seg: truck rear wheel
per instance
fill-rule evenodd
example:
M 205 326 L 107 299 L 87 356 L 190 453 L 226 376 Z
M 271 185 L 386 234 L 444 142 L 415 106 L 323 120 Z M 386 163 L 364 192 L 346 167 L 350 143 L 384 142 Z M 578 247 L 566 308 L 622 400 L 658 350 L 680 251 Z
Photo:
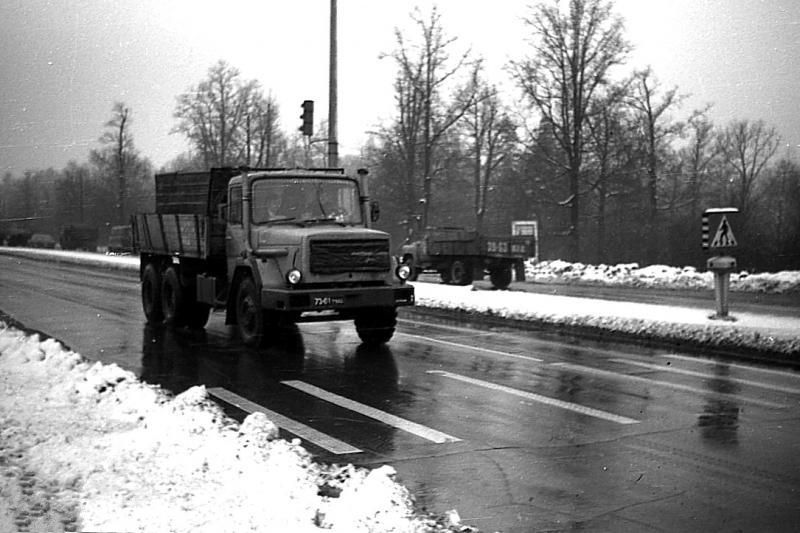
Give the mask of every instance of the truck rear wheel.
M 271 332 L 275 326 L 271 314 L 263 310 L 260 304 L 260 298 L 255 284 L 251 277 L 246 277 L 240 283 L 237 291 L 236 302 L 236 313 L 237 329 L 242 340 L 247 346 L 258 347 L 265 345 Z
M 472 268 L 470 264 L 465 261 L 457 260 L 452 263 L 450 273 L 450 277 L 453 284 L 460 285 L 467 285 L 471 283 L 473 279 Z
M 358 334 L 363 343 L 369 345 L 378 345 L 388 342 L 392 337 L 395 330 L 397 313 L 395 308 L 378 308 L 365 311 L 355 318 L 354 322 Z
M 148 263 L 145 267 L 142 275 L 141 288 L 141 293 L 143 310 L 148 323 L 159 323 L 163 321 L 164 317 L 162 309 L 161 294 L 161 276 L 157 267 L 152 263 Z
M 187 314 L 186 309 L 185 295 L 178 273 L 174 267 L 168 267 L 163 276 L 161 287 L 161 304 L 164 320 L 167 324 L 175 326 L 181 326 L 185 324 Z
M 490 269 L 490 281 L 494 288 L 501 290 L 507 289 L 511 283 L 512 277 L 512 271 L 510 266 L 504 265 L 502 266 L 496 266 Z

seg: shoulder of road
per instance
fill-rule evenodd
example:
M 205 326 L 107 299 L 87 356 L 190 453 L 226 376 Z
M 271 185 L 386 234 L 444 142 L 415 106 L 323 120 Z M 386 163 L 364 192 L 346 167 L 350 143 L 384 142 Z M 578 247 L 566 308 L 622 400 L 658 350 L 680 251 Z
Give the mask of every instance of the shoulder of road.
M 639 342 L 709 355 L 723 355 L 800 366 L 800 294 L 730 293 L 729 312 L 732 320 L 716 320 L 711 318 L 716 308 L 713 291 L 690 289 L 662 289 L 554 283 L 514 282 L 508 291 L 492 291 L 489 282 L 477 281 L 471 288 L 448 286 L 435 283 L 416 283 L 418 304 L 412 312 L 443 315 L 498 325 L 547 330 L 606 339 Z M 0 247 L 0 254 L 126 271 L 138 273 L 138 257 Z M 455 299 L 466 301 L 467 305 L 441 303 Z

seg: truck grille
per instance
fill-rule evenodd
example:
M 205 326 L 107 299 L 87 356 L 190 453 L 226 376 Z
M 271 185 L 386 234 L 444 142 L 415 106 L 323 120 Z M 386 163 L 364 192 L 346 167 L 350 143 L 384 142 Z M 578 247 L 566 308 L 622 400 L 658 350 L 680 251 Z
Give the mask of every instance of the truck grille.
M 389 270 L 391 264 L 390 260 L 389 243 L 387 239 L 377 240 L 367 240 L 310 241 L 310 268 L 312 273 L 321 274 L 328 274 L 350 272 L 380 272 Z

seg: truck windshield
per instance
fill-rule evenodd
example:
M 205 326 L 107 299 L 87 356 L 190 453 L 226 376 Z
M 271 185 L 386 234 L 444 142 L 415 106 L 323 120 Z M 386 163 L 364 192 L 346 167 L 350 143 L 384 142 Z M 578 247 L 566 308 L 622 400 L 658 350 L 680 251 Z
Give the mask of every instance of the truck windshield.
M 264 178 L 254 181 L 252 188 L 252 221 L 256 224 L 263 224 L 271 222 L 290 221 L 304 222 L 309 221 L 328 221 L 346 224 L 361 224 L 361 212 L 356 184 L 352 180 L 324 178 L 303 178 Z

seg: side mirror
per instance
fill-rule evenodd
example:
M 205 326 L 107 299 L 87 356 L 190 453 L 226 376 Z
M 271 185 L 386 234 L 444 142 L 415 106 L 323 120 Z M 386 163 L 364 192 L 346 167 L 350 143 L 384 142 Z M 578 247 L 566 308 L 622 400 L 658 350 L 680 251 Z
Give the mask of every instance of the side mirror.
M 227 220 L 227 204 L 221 204 L 217 206 L 217 218 L 220 220 Z
M 380 216 L 380 207 L 377 201 L 375 201 L 370 204 L 370 218 L 372 222 L 376 222 L 379 220 Z

